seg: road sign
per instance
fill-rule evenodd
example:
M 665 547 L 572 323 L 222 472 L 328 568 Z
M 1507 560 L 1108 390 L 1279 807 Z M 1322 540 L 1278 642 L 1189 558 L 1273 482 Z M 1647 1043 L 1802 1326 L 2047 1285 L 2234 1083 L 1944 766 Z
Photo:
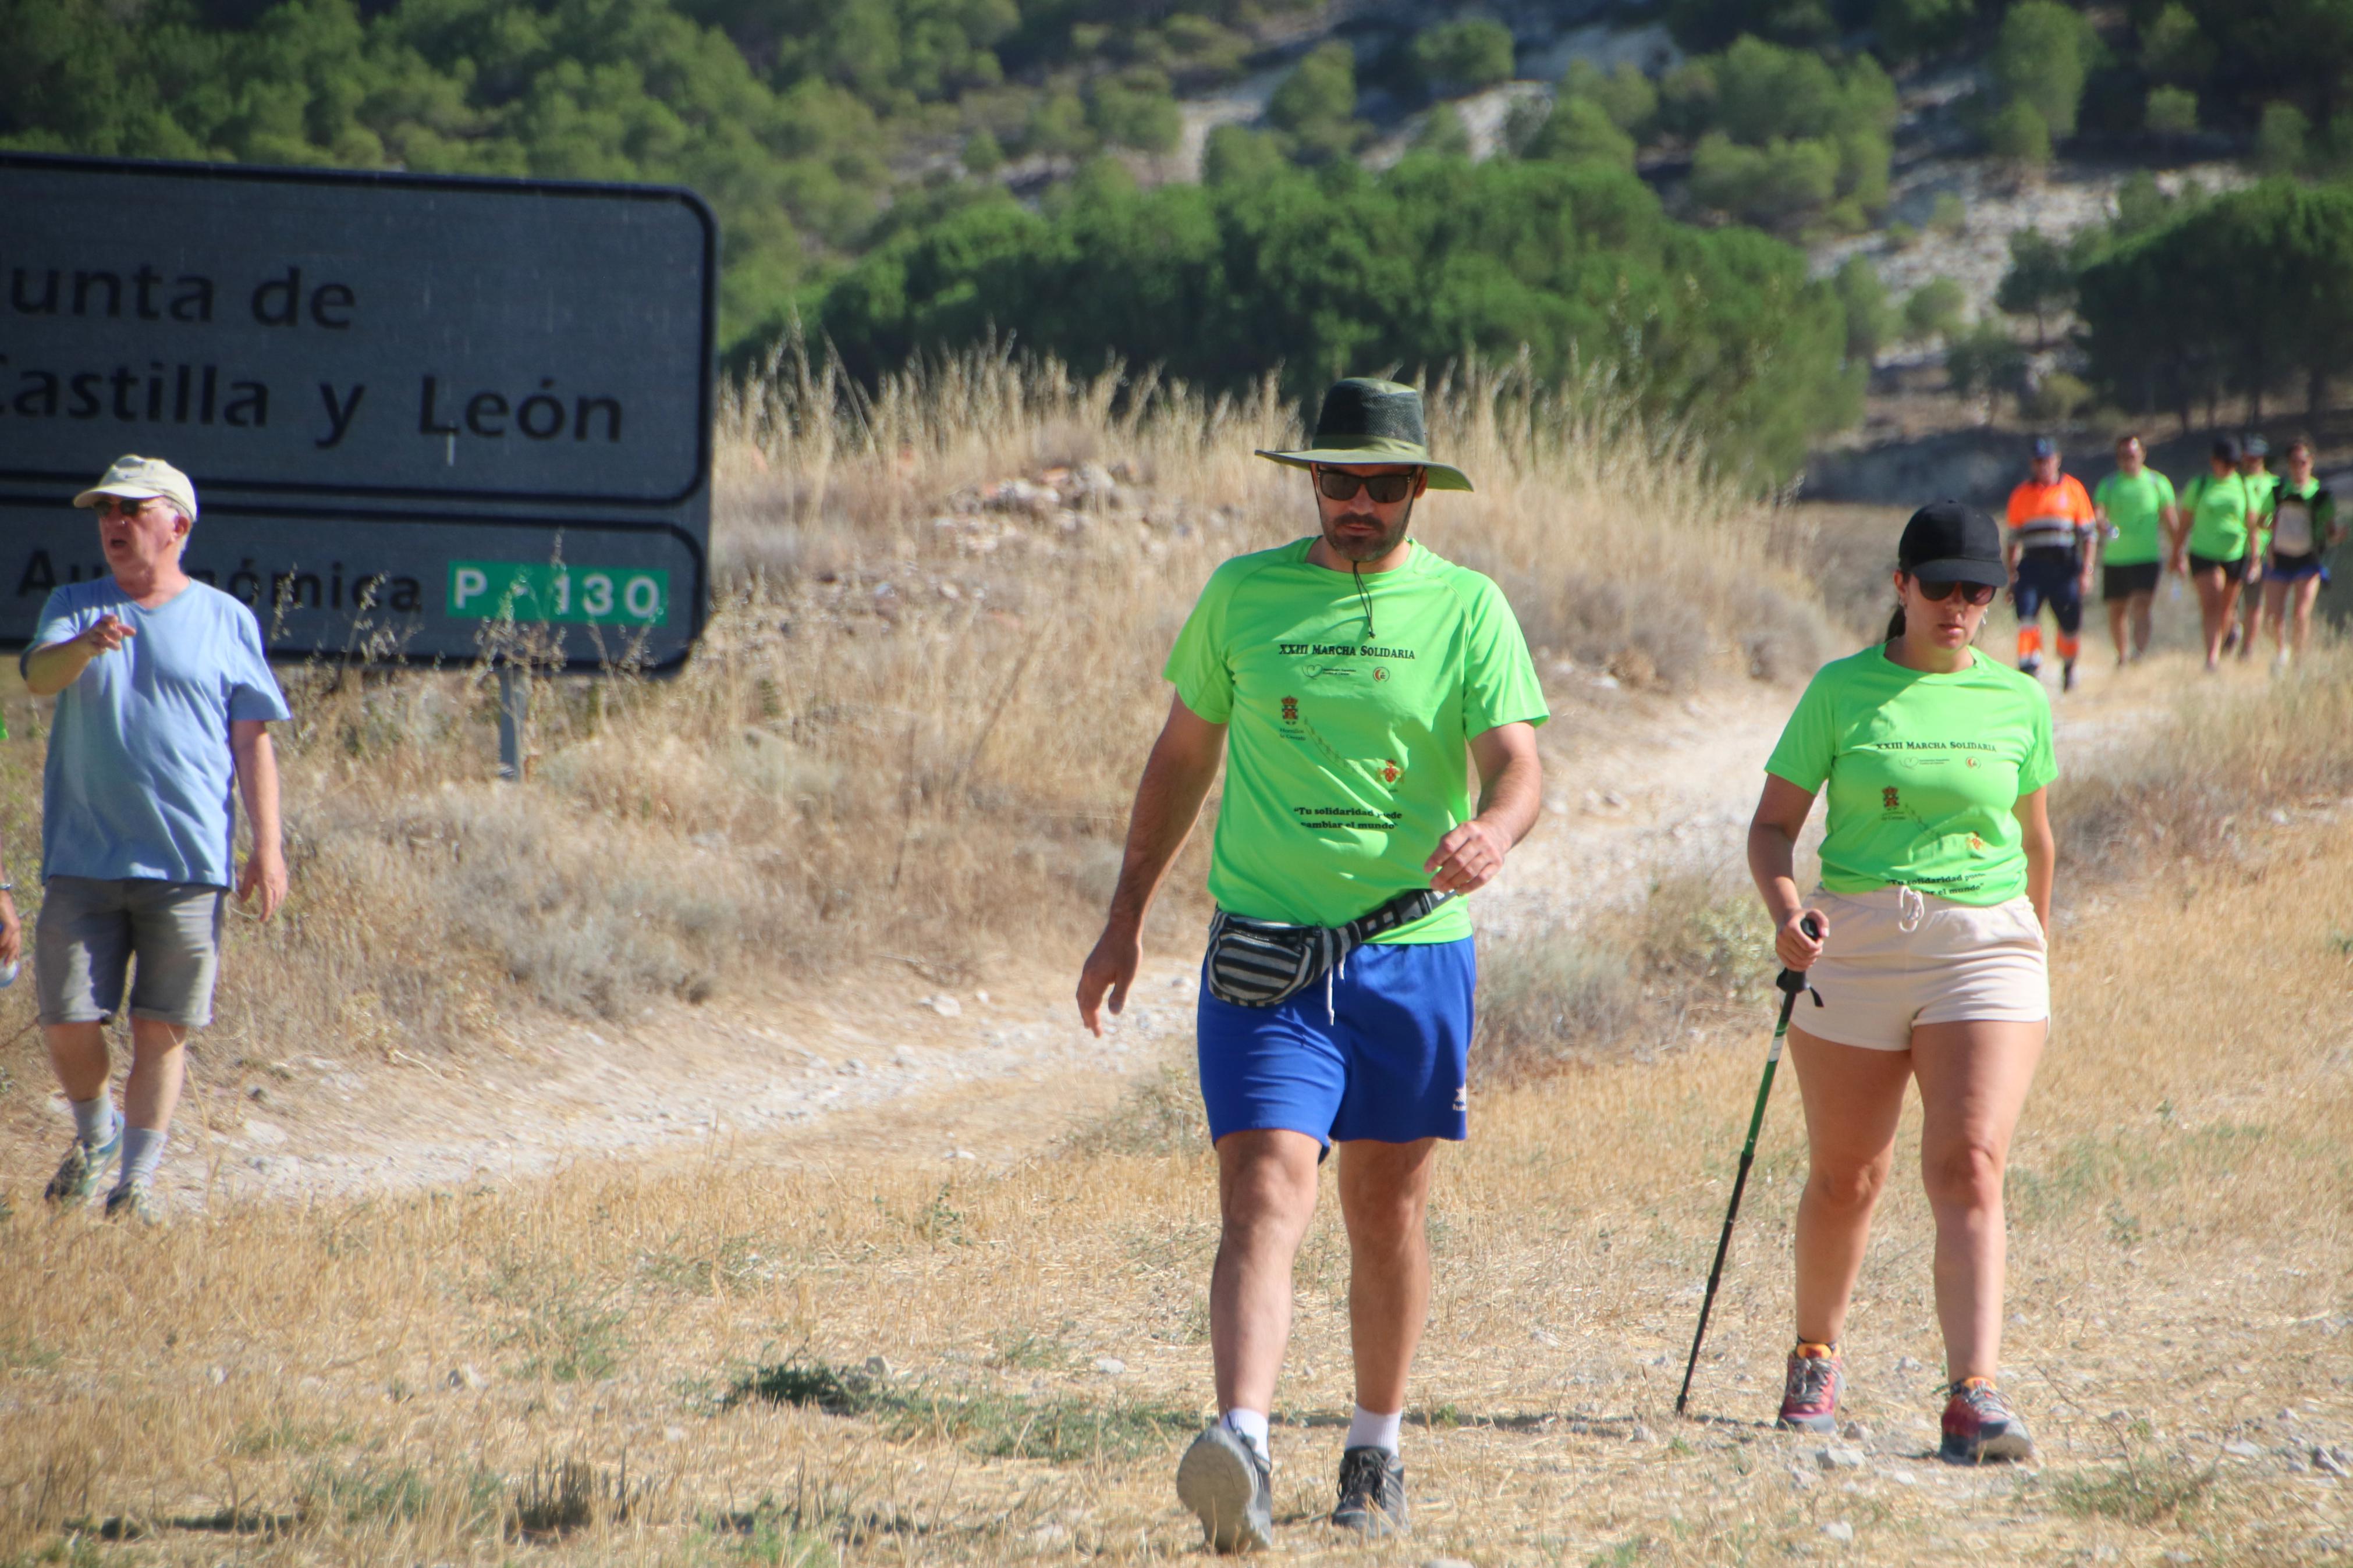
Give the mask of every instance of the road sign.
M 472 658 L 491 622 L 457 563 L 545 591 L 502 595 L 517 619 L 542 619 L 575 668 L 596 668 L 629 640 L 644 668 L 669 668 L 684 659 L 705 615 L 716 225 L 692 193 L 668 188 L 173 164 L 0 154 L 0 647 L 23 647 L 51 586 L 103 573 L 92 519 L 67 503 L 116 457 L 133 452 L 166 458 L 193 476 L 203 510 L 186 556 L 189 571 L 253 605 L 275 654 L 424 660 Z M 595 574 L 617 595 L 617 612 L 590 610 Z

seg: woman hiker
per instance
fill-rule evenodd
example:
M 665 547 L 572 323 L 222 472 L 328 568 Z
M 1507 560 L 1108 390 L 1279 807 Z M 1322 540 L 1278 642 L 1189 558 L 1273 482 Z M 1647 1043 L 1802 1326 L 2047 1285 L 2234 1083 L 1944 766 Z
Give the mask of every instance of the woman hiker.
M 2346 537 L 2330 491 L 2315 478 L 2310 442 L 2300 438 L 2291 443 L 2285 453 L 2287 471 L 2277 482 L 2274 503 L 2274 520 L 2262 584 L 2265 613 L 2274 626 L 2277 647 L 2275 668 L 2285 669 L 2292 660 L 2301 663 L 2308 642 L 2314 602 L 2324 580 L 2323 553 Z
M 2211 472 L 2194 477 L 2180 491 L 2179 512 L 2187 524 L 2187 568 L 2198 593 L 2207 670 L 2218 669 L 2227 635 L 2235 629 L 2235 612 L 2246 570 L 2251 530 L 2259 521 L 2247 480 L 2238 472 L 2239 443 L 2227 436 L 2215 440 L 2210 457 Z M 2182 551 L 2176 545 L 2176 564 L 2179 565 Z
M 1779 962 L 1808 972 L 1822 1003 L 1788 1032 L 1809 1131 L 1810 1173 L 1796 1218 L 1796 1331 L 1778 1426 L 1833 1432 L 1843 1376 L 1841 1344 L 1873 1211 L 1888 1177 L 1905 1085 L 1916 1079 L 1923 1102 L 1922 1174 L 1936 1225 L 1933 1282 L 1950 1379 L 1940 1453 L 1955 1464 L 2033 1457 L 2027 1428 L 1997 1391 L 2005 1265 L 2003 1178 L 2010 1141 L 2044 1043 L 2050 1007 L 2045 953 L 2054 850 L 2042 793 L 2055 774 L 2049 701 L 2038 681 L 1972 649 L 1988 605 L 2006 580 L 2000 529 L 1985 513 L 1946 500 L 1916 511 L 1902 535 L 1894 583 L 1899 603 L 1883 643 L 1823 667 L 1808 687 L 1773 753 L 1747 844 L 1751 869 L 1776 927 Z M 1803 899 L 1793 876 L 1794 846 L 1820 791 L 1830 796 L 1819 890 Z

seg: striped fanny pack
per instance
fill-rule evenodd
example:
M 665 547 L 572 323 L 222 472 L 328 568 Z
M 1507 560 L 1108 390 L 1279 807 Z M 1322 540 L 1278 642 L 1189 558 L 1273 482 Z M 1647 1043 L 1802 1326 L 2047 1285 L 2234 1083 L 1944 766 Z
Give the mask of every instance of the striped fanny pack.
M 1206 964 L 1209 992 L 1219 1000 L 1243 1006 L 1266 1007 L 1281 1004 L 1301 992 L 1371 938 L 1420 920 L 1452 896 L 1424 888 L 1402 894 L 1339 928 L 1292 924 L 1252 919 L 1219 909 L 1209 927 Z

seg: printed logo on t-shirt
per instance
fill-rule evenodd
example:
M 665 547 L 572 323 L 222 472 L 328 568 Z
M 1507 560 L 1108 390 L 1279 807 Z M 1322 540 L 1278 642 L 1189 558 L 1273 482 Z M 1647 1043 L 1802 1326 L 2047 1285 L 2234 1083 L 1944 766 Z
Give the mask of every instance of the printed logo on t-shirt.
M 1900 797 L 1898 786 L 1887 785 L 1882 789 L 1883 809 L 1891 813 L 1900 810 Z
M 1294 725 L 1300 721 L 1298 699 L 1292 696 L 1286 696 L 1281 700 L 1282 719 L 1283 723 Z
M 1400 775 L 1401 771 L 1398 764 L 1393 760 L 1385 759 L 1380 776 L 1384 784 L 1394 784 Z

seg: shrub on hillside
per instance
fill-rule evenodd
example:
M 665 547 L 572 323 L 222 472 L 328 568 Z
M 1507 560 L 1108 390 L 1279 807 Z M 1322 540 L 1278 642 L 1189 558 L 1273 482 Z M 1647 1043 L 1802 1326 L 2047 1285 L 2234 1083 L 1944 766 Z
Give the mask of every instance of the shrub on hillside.
M 2064 138 L 2074 134 L 2083 90 L 2098 51 L 2098 41 L 2084 14 L 2054 0 L 2024 0 L 2005 14 L 1989 63 L 1990 72 L 2008 105 L 2031 105 L 2049 137 Z
M 1501 24 L 1487 18 L 1464 18 L 1425 28 L 1415 37 L 1409 48 L 1413 62 L 1424 79 L 1443 94 L 1471 93 L 1512 79 L 1514 68 L 1514 45 L 1511 31 Z
M 2199 107 L 2196 93 L 2185 88 L 2168 86 L 2151 88 L 2147 97 L 2144 116 L 2144 127 L 2154 136 L 2188 136 L 2199 129 Z
M 1919 342 L 1939 337 L 1949 339 L 1960 329 L 1967 296 L 1957 282 L 1950 278 L 1939 277 L 1932 279 L 1906 298 L 1903 310 L 1904 329 L 1908 341 Z
M 1267 119 L 1285 136 L 1297 155 L 1312 161 L 1336 157 L 1355 150 L 1369 129 L 1355 118 L 1357 93 L 1354 53 L 1346 44 L 1336 40 L 1319 46 L 1302 58 L 1268 100 Z

